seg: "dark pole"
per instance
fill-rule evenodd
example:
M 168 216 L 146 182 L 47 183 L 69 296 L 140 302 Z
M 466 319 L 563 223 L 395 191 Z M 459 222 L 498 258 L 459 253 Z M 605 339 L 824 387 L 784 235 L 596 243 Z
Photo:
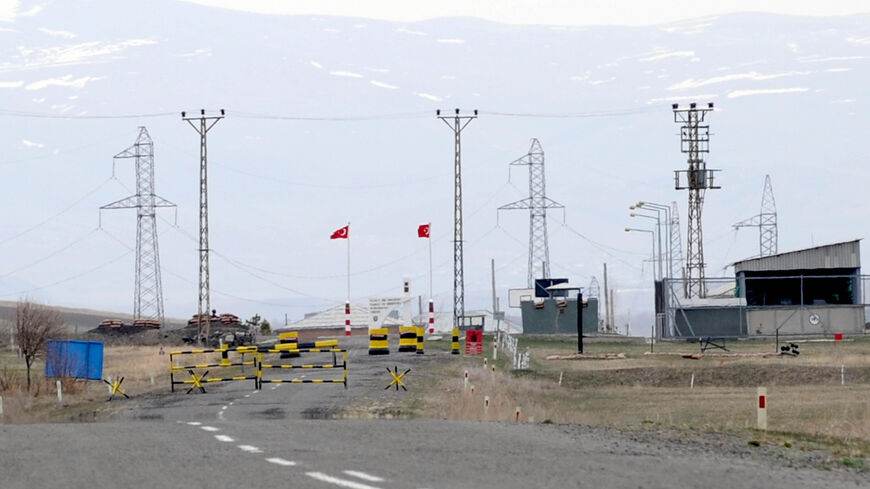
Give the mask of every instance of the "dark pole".
M 577 321 L 578 343 L 578 353 L 583 354 L 583 321 L 582 315 L 583 309 L 583 298 L 582 291 L 578 291 L 577 300 L 578 317 Z

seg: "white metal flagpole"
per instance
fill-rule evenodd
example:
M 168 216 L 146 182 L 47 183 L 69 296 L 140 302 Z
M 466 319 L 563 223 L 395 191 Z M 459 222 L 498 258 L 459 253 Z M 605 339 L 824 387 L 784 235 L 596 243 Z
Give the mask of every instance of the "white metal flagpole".
M 432 258 L 432 249 L 431 226 L 431 222 L 427 225 L 429 230 L 427 238 L 429 243 L 429 265 L 430 299 L 433 299 L 433 282 L 432 275 L 433 277 Z
M 350 242 L 350 237 L 349 230 L 350 222 L 348 222 L 347 227 L 347 297 L 348 303 L 350 300 Z

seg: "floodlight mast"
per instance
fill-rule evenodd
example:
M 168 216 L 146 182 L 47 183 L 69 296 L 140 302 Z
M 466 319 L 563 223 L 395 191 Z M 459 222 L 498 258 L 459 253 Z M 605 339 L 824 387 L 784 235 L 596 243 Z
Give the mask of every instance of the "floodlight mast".
M 709 152 L 709 125 L 700 125 L 704 121 L 707 113 L 714 110 L 713 103 L 708 103 L 706 107 L 700 107 L 695 103 L 691 103 L 688 108 L 682 108 L 677 104 L 673 104 L 674 121 L 681 124 L 681 152 L 688 154 L 688 170 L 675 170 L 675 190 L 687 189 L 689 193 L 688 200 L 687 247 L 686 272 L 687 278 L 685 290 L 685 298 L 706 297 L 705 266 L 703 249 L 702 212 L 705 190 L 722 188 L 714 184 L 714 173 L 719 170 L 708 169 L 701 155 Z

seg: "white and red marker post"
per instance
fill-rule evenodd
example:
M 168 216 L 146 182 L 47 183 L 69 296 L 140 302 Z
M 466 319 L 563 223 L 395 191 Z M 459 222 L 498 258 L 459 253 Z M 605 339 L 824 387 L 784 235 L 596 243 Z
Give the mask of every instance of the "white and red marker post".
M 757 428 L 761 430 L 767 430 L 767 394 L 766 387 L 757 387 L 757 397 L 758 401 L 757 408 Z
M 429 315 L 428 319 L 429 329 L 429 333 L 430 335 L 434 333 L 434 300 L 430 299 L 428 304 L 429 308 Z
M 346 300 L 345 307 L 345 336 L 351 336 L 351 325 L 350 306 L 350 302 Z

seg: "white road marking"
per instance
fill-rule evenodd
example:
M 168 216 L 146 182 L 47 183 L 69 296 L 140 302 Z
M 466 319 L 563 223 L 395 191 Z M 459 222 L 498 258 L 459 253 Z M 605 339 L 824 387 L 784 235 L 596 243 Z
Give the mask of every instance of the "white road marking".
M 222 411 L 227 409 L 229 407 L 227 406 L 222 406 L 221 409 Z
M 280 458 L 269 458 L 265 461 L 275 464 L 283 466 L 294 466 L 297 464 L 293 461 L 291 461 Z
M 271 390 L 276 390 L 277 388 L 277 386 L 273 386 L 272 385 Z
M 227 442 L 232 442 L 235 440 L 231 437 L 226 435 L 215 435 L 215 437 L 218 441 Z
M 190 425 L 191 426 L 199 426 L 202 424 L 199 422 L 195 422 L 195 421 L 193 422 L 187 422 L 186 424 Z
M 358 471 L 348 470 L 344 470 L 343 472 L 348 475 L 355 477 L 372 482 L 382 482 L 385 480 L 379 477 L 362 472 Z
M 306 475 L 315 479 L 334 484 L 342 487 L 346 487 L 352 489 L 381 489 L 376 487 L 348 480 L 342 479 L 318 472 L 306 472 Z
M 219 431 L 219 428 L 208 426 L 201 426 L 201 430 L 202 429 L 209 432 L 214 432 Z
M 231 406 L 235 403 L 233 402 L 231 402 L 230 401 L 229 406 Z
M 263 453 L 263 451 L 257 447 L 249 445 L 238 445 L 238 448 L 246 452 L 251 453 Z
M 223 411 L 219 411 L 217 414 L 217 418 L 222 421 L 224 421 L 225 420 L 223 415 L 224 413 Z
M 250 394 L 248 394 L 243 397 L 248 398 L 250 397 Z

